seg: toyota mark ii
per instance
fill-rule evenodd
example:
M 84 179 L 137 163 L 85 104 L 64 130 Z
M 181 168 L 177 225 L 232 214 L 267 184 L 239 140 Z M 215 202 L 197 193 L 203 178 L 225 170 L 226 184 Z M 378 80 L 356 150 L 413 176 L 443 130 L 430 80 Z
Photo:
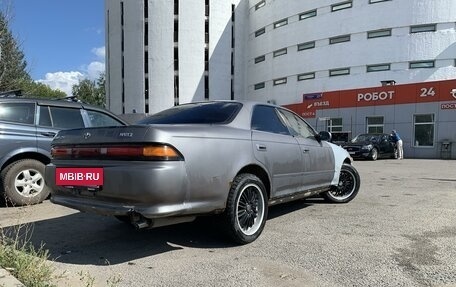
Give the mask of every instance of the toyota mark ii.
M 60 131 L 53 141 L 52 162 L 46 168 L 46 181 L 52 190 L 51 202 L 82 211 L 115 217 L 141 228 L 152 227 L 190 221 L 200 215 L 219 214 L 226 232 L 233 240 L 241 244 L 252 242 L 260 235 L 265 225 L 269 206 L 288 201 L 319 195 L 334 203 L 347 203 L 356 196 L 360 187 L 360 178 L 347 151 L 329 142 L 331 135 L 327 132 L 317 133 L 308 123 L 292 111 L 273 105 L 249 102 L 217 101 L 180 105 L 148 117 L 133 126 L 76 129 Z

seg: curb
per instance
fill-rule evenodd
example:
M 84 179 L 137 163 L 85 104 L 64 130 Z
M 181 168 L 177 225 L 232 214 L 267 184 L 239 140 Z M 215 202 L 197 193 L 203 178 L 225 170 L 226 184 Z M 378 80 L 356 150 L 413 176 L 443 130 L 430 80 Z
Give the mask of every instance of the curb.
M 6 270 L 0 267 L 0 286 L 3 287 L 26 287 L 22 283 L 13 276 Z

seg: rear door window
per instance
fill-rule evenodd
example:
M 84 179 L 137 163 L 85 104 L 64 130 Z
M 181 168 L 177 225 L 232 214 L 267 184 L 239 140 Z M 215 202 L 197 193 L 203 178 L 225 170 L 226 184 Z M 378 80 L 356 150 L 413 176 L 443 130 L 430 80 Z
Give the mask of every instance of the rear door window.
M 84 127 L 84 124 L 80 109 L 76 108 L 53 107 L 51 106 L 49 109 L 53 126 L 53 127 L 63 129 L 80 128 Z
M 35 116 L 35 103 L 0 103 L 0 121 L 4 121 L 9 122 L 25 124 L 30 124 L 30 125 L 34 124 Z

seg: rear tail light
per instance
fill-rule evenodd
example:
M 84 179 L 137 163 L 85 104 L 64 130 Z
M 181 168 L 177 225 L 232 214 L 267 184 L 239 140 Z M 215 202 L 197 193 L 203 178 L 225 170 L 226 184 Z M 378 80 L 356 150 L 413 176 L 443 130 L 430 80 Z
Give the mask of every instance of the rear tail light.
M 142 146 L 115 146 L 93 147 L 82 146 L 66 147 L 56 146 L 51 149 L 51 154 L 54 159 L 96 159 L 129 160 L 146 160 L 169 161 L 176 161 L 183 160 L 182 156 L 174 147 L 167 145 L 146 145 Z

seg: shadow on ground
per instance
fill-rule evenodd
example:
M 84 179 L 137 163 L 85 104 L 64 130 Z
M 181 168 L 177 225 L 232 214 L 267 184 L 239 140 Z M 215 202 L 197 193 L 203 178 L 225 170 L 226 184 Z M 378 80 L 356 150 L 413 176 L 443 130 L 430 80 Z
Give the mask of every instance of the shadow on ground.
M 229 240 L 220 227 L 219 221 L 212 217 L 202 217 L 193 222 L 151 229 L 137 230 L 131 226 L 121 222 L 114 218 L 82 213 L 76 213 L 71 215 L 34 222 L 30 227 L 30 241 L 37 249 L 44 243 L 44 249 L 48 249 L 50 258 L 57 262 L 74 264 L 111 265 L 120 264 L 138 259 L 181 249 L 185 247 L 214 249 L 235 247 L 236 245 Z M 319 202 L 312 199 L 307 201 L 298 201 L 270 207 L 268 220 L 302 209 Z M 12 226 L 4 228 L 5 233 L 14 233 L 18 226 Z

